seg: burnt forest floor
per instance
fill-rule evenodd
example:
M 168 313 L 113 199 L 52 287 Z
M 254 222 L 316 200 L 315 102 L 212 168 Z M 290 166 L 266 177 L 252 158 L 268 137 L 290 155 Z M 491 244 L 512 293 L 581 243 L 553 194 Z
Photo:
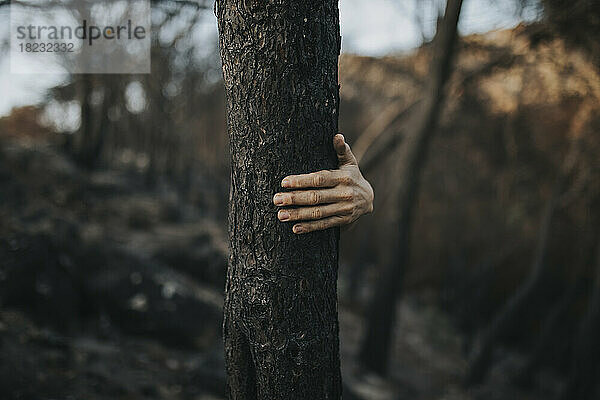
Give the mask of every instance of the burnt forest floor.
M 193 400 L 224 398 L 225 375 L 220 334 L 223 280 L 227 257 L 225 227 L 195 203 L 180 196 L 168 186 L 148 188 L 137 175 L 115 170 L 85 172 L 77 168 L 57 147 L 47 144 L 0 141 L 0 400 L 45 400 L 148 399 Z M 537 394 L 521 392 L 505 377 L 506 363 L 520 363 L 518 355 L 509 356 L 495 368 L 486 384 L 468 391 L 460 384 L 467 364 L 461 348 L 463 340 L 444 313 L 411 295 L 401 303 L 389 379 L 364 374 L 356 365 L 355 357 L 362 331 L 362 317 L 341 301 L 340 312 L 342 367 L 347 399 L 431 399 L 546 399 L 555 394 L 554 377 L 545 377 L 546 387 L 538 386 Z

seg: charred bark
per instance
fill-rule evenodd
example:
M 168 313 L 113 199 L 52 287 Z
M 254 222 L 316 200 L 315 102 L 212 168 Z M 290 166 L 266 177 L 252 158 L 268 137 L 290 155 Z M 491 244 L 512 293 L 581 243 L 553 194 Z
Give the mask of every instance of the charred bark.
M 220 47 L 227 100 L 227 114 L 232 164 L 229 218 L 230 255 L 225 292 L 224 335 L 229 399 L 339 399 L 342 391 L 339 360 L 336 281 L 337 277 L 339 229 L 334 229 L 298 236 L 292 234 L 291 225 L 278 222 L 272 199 L 285 175 L 337 168 L 337 160 L 332 144 L 333 136 L 337 133 L 339 94 L 337 73 L 340 38 L 337 0 L 326 0 L 309 2 L 289 0 L 272 1 L 218 0 L 216 7 L 220 38 Z
M 440 24 L 433 43 L 433 59 L 431 63 L 429 75 L 431 79 L 426 89 L 426 96 L 409 122 L 405 139 L 398 158 L 397 185 L 398 191 L 396 199 L 398 212 L 397 227 L 397 245 L 383 266 L 373 297 L 369 305 L 366 334 L 361 347 L 360 356 L 361 364 L 368 369 L 381 374 L 386 373 L 390 350 L 390 346 L 396 310 L 396 301 L 408 260 L 409 242 L 415 201 L 419 188 L 421 170 L 425 162 L 428 145 L 438 122 L 445 84 L 449 77 L 457 34 L 457 26 L 463 0 L 448 0 L 445 15 Z

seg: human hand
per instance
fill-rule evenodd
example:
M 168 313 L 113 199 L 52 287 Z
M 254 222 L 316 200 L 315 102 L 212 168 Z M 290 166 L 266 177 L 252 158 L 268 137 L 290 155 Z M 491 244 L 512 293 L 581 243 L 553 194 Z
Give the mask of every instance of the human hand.
M 293 225 L 293 232 L 297 234 L 303 234 L 319 230 L 350 224 L 363 215 L 373 211 L 374 192 L 371 186 L 361 173 L 356 159 L 353 154 L 343 135 L 337 134 L 334 138 L 334 147 L 338 157 L 339 169 L 335 170 L 325 170 L 308 174 L 287 176 L 282 181 L 281 186 L 294 191 L 278 193 L 274 196 L 273 201 L 276 206 L 282 207 L 278 213 L 278 219 L 283 222 L 299 222 Z

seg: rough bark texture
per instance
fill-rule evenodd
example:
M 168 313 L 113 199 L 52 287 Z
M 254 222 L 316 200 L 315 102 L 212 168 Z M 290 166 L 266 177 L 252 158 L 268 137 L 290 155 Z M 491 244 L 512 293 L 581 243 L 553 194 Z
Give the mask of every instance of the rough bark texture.
M 338 8 L 336 0 L 305 1 L 283 0 L 218 0 L 216 7 L 220 37 L 220 46 L 227 99 L 227 112 L 232 164 L 229 221 L 231 251 L 226 286 L 224 333 L 229 399 L 339 399 L 341 395 L 336 290 L 339 230 L 335 229 L 298 236 L 292 234 L 291 225 L 278 222 L 272 199 L 285 175 L 337 168 L 337 159 L 331 142 L 337 131 L 339 93 L 337 72 L 340 41 Z
M 367 318 L 367 328 L 360 352 L 360 363 L 368 369 L 382 374 L 386 372 L 390 353 L 390 347 L 396 309 L 396 299 L 400 290 L 404 273 L 408 260 L 409 242 L 414 206 L 419 187 L 421 170 L 425 162 L 428 144 L 436 128 L 442 103 L 445 84 L 450 75 L 457 33 L 457 26 L 462 5 L 462 0 L 448 0 L 445 15 L 440 24 L 433 43 L 433 59 L 431 63 L 429 76 L 430 80 L 426 88 L 426 96 L 408 123 L 406 136 L 399 155 L 396 174 L 398 191 L 396 198 L 398 216 L 397 221 L 397 244 L 389 256 L 384 258 L 384 263 L 374 295 L 370 302 Z

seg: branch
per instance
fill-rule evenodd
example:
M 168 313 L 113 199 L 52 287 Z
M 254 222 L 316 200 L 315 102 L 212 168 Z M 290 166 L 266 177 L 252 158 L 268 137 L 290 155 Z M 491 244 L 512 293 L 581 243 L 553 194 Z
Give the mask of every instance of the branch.
M 410 123 L 411 116 L 417 109 L 423 99 L 418 99 L 405 108 L 400 108 L 399 102 L 394 102 L 379 116 L 371 123 L 365 132 L 359 138 L 353 148 L 363 172 L 367 172 L 372 169 L 396 149 L 407 127 Z M 465 73 L 460 80 L 457 86 L 464 87 L 472 83 L 473 80 L 490 73 L 496 68 L 509 68 L 521 57 L 502 50 L 498 55 L 492 57 L 490 61 L 479 67 Z
M 373 144 L 387 129 L 398 121 L 402 116 L 406 114 L 407 110 L 411 105 L 407 107 L 403 99 L 398 99 L 391 102 L 382 112 L 378 114 L 359 137 L 353 145 L 353 151 L 359 163 L 363 158 L 366 152 L 370 149 Z
M 407 117 L 409 122 L 411 117 L 422 102 L 422 98 L 413 102 L 406 107 L 398 110 L 396 101 L 384 113 L 383 117 L 377 119 L 369 126 L 365 132 L 368 135 L 363 139 L 364 133 L 357 141 L 359 153 L 357 156 L 362 171 L 366 172 L 372 169 L 382 160 L 396 148 L 399 143 L 407 124 Z M 396 110 L 394 116 L 389 113 L 394 109 Z M 395 129 L 389 129 L 395 126 Z

